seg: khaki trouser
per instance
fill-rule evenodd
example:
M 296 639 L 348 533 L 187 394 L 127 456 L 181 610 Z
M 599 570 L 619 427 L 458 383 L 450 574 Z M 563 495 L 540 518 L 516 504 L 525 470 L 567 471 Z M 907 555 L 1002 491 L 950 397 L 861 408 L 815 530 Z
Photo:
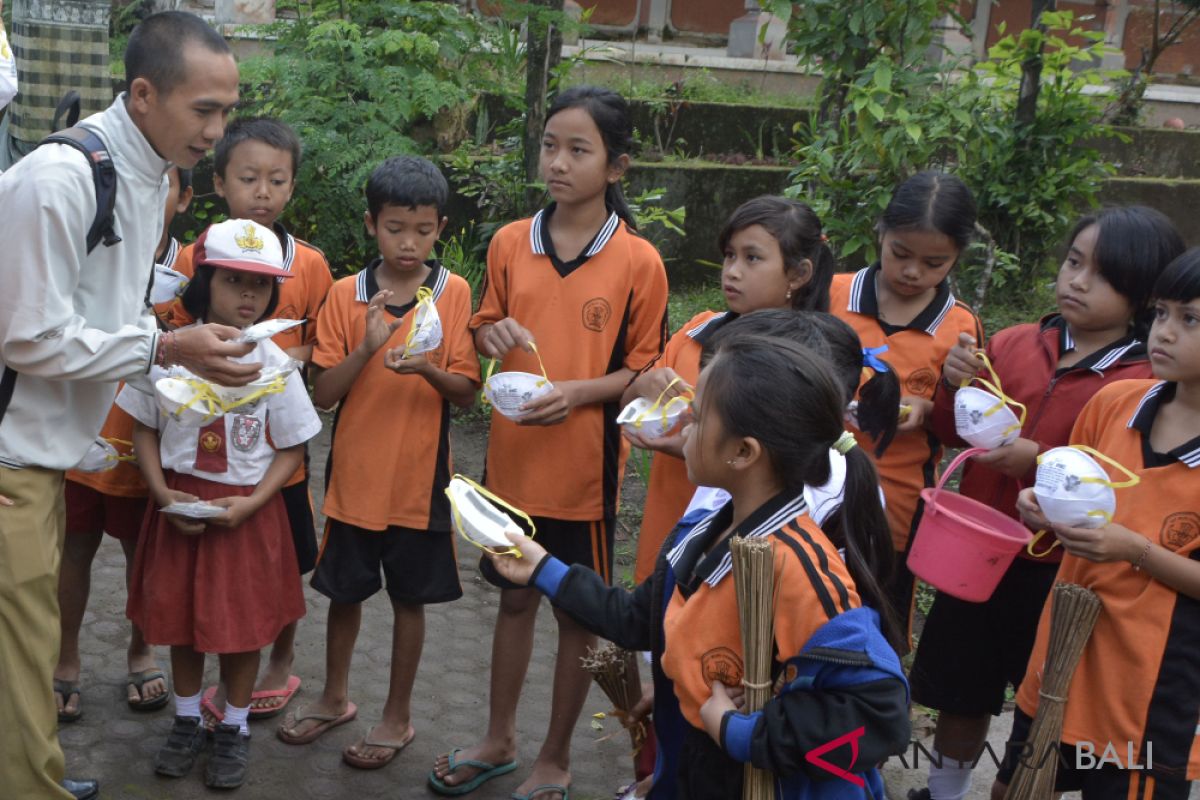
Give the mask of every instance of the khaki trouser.
M 16 470 L 0 467 L 0 493 L 15 502 L 12 507 L 0 506 L 0 785 L 4 796 L 26 800 L 68 800 L 71 796 L 59 785 L 64 773 L 64 759 L 57 737 L 57 710 L 51 683 L 60 645 L 60 627 L 57 587 L 65 527 L 62 472 L 35 468 Z

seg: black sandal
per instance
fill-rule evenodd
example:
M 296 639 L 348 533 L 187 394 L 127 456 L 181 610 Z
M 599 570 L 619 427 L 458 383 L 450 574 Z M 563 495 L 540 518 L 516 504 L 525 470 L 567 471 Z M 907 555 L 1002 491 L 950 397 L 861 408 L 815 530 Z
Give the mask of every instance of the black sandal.
M 59 723 L 70 723 L 78 721 L 82 716 L 82 709 L 78 707 L 73 713 L 65 710 L 70 701 L 71 696 L 81 697 L 81 686 L 79 681 L 71 681 L 59 679 L 53 679 L 53 691 L 63 696 L 63 709 L 56 712 Z

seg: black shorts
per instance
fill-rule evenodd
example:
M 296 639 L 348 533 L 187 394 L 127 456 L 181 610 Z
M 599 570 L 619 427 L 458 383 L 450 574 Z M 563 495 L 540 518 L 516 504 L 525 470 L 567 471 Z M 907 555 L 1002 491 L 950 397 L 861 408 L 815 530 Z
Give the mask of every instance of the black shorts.
M 408 604 L 432 604 L 458 600 L 463 594 L 458 574 L 452 533 L 391 526 L 384 531 L 370 531 L 331 518 L 327 520 L 324 539 L 311 586 L 334 602 L 345 604 L 361 603 L 382 589 L 384 576 L 388 595 L 393 602 Z
M 280 489 L 292 534 L 292 538 L 301 575 L 311 572 L 317 563 L 318 552 L 313 509 L 306 476 L 305 481 Z
M 535 540 L 552 555 L 569 565 L 578 563 L 588 567 L 599 574 L 608 584 L 612 584 L 613 552 L 615 529 L 615 517 L 592 521 L 563 520 L 536 516 L 531 518 L 536 527 Z M 498 573 L 487 556 L 480 556 L 480 571 L 488 582 L 502 589 L 518 589 L 526 587 L 510 582 Z M 528 534 L 528 528 L 523 519 L 518 518 L 514 521 Z
M 939 591 L 927 618 L 909 677 L 913 700 L 925 706 L 950 713 L 970 716 L 1001 713 L 1008 683 L 1018 687 L 1023 679 L 1034 644 L 1041 614 L 1058 570 L 1058 563 L 1037 562 L 1017 557 L 1005 573 L 992 596 L 983 603 L 966 602 Z
M 1109 764 L 1094 768 L 1079 768 L 1081 756 L 1077 747 L 1061 742 L 1057 748 L 1059 757 L 1055 781 L 1055 792 L 1081 792 L 1083 800 L 1127 800 L 1135 797 L 1139 800 L 1188 800 L 1192 783 L 1183 775 L 1157 770 L 1130 769 Z M 1014 714 L 1013 729 L 996 779 L 1004 785 L 1010 785 L 1019 761 L 1031 764 L 1048 764 L 1053 754 L 1029 752 L 1025 745 L 1029 741 L 1033 719 L 1018 707 Z M 1098 744 L 1099 752 L 1082 755 L 1083 763 L 1094 763 L 1102 758 L 1103 746 Z M 1118 757 L 1123 760 L 1129 759 L 1124 747 L 1117 745 Z M 1140 755 L 1134 755 L 1139 765 L 1146 765 L 1146 759 Z

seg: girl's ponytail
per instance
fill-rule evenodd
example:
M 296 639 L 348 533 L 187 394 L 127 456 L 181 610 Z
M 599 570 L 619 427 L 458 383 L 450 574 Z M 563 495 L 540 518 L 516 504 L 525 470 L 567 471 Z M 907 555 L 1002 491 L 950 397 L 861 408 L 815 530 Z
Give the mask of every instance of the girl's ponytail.
M 902 653 L 905 639 L 901 632 L 897 610 L 892 608 L 884 587 L 890 581 L 895 562 L 895 553 L 886 516 L 880 501 L 878 476 L 870 456 L 855 445 L 845 454 L 846 472 L 842 504 L 825 522 L 822 528 L 831 541 L 844 549 L 846 565 L 854 581 L 863 604 L 879 612 L 882 632 L 896 651 Z
M 856 416 L 859 429 L 870 436 L 875 443 L 875 457 L 881 457 L 895 435 L 899 420 L 901 389 L 897 375 L 887 362 L 874 355 L 864 355 L 864 368 L 871 370 L 873 374 L 869 380 L 859 388 Z
M 572 108 L 582 108 L 587 111 L 598 128 L 607 152 L 607 161 L 610 166 L 623 156 L 631 155 L 634 144 L 633 128 L 627 102 L 620 94 L 604 88 L 584 85 L 569 88 L 557 95 L 546 114 L 547 122 L 558 112 Z M 633 230 L 637 230 L 636 218 L 626 200 L 619 181 L 607 185 L 605 193 L 606 204 Z

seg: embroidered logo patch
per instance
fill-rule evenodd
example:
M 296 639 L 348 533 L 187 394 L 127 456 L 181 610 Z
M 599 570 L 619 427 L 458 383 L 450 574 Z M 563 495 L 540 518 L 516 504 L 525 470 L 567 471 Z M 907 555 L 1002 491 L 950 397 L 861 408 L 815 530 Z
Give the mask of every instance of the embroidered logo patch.
M 707 685 L 716 679 L 729 686 L 740 686 L 744 676 L 744 669 L 742 660 L 731 648 L 719 647 L 706 652 L 701 658 L 702 674 Z
M 905 382 L 905 386 L 909 394 L 925 397 L 931 397 L 937 380 L 937 376 L 931 368 L 926 367 L 916 371 L 907 378 Z
M 262 420 L 255 416 L 238 415 L 234 417 L 232 428 L 232 442 L 235 449 L 244 452 L 250 452 L 258 442 L 262 429 Z
M 220 450 L 222 445 L 222 437 L 212 431 L 205 431 L 200 439 L 200 445 L 203 450 L 209 453 L 214 453 Z
M 235 243 L 241 248 L 244 253 L 249 252 L 261 252 L 265 244 L 261 237 L 259 237 L 253 224 L 247 223 L 244 228 L 242 233 L 235 236 Z
M 582 322 L 585 328 L 597 332 L 602 332 L 607 325 L 612 315 L 612 307 L 605 298 L 595 298 L 585 303 L 582 310 Z
M 1181 549 L 1200 536 L 1200 514 L 1191 511 L 1172 513 L 1165 518 L 1160 534 L 1160 541 L 1163 546 L 1173 550 Z

